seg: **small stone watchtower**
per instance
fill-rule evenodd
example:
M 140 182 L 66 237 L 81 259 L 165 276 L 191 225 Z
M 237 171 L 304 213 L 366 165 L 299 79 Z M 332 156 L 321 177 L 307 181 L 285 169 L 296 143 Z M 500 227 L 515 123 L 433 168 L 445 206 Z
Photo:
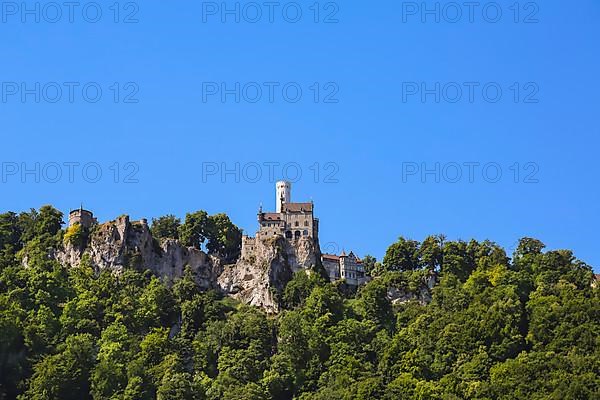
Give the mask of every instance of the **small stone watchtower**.
M 77 224 L 81 225 L 81 227 L 90 229 L 89 228 L 98 221 L 94 217 L 92 211 L 85 210 L 81 205 L 80 209 L 70 211 L 69 216 L 69 227 L 73 226 L 73 225 Z

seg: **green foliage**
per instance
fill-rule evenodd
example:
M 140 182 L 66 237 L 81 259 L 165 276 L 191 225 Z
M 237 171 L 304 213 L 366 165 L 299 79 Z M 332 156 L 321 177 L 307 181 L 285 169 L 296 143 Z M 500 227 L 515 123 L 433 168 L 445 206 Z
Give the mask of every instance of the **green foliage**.
M 66 229 L 63 239 L 65 243 L 69 243 L 76 247 L 80 248 L 84 245 L 85 241 L 85 234 L 84 230 L 80 224 L 75 224 Z
M 97 361 L 92 374 L 92 394 L 94 398 L 109 398 L 115 394 L 122 395 L 127 385 L 127 365 L 133 354 L 131 353 L 132 341 L 124 324 L 120 321 L 116 321 L 104 329 L 98 342 L 98 348 Z
M 361 311 L 361 315 L 367 320 L 374 322 L 378 327 L 382 328 L 386 327 L 391 328 L 393 324 L 393 319 L 392 306 L 390 300 L 388 300 L 387 295 L 388 286 L 379 280 L 376 280 L 371 282 L 362 289 L 360 293 L 358 307 Z
M 286 284 L 283 295 L 283 301 L 285 306 L 290 309 L 302 306 L 314 288 L 324 284 L 324 280 L 318 275 L 314 273 L 308 273 L 304 271 L 300 271 L 295 274 L 293 279 Z
M 0 214 L 0 271 L 6 267 L 14 263 L 16 254 L 22 247 L 21 239 L 22 233 L 22 228 L 19 223 L 19 218 L 14 212 L 7 212 L 9 213 Z
M 493 366 L 490 371 L 490 381 L 485 385 L 488 393 L 495 398 L 505 400 L 524 400 L 561 399 L 570 400 L 598 398 L 600 391 L 598 354 L 584 355 L 563 353 L 543 352 L 520 353 L 518 357 Z
M 432 271 L 439 269 L 443 262 L 444 253 L 443 249 L 445 240 L 445 238 L 442 234 L 437 236 L 430 236 L 425 239 L 420 246 L 419 250 L 420 264 Z
M 180 226 L 178 230 L 180 239 L 183 244 L 201 249 L 205 241 L 208 240 L 207 247 L 209 253 L 216 254 L 224 258 L 226 262 L 232 262 L 236 260 L 240 253 L 241 249 L 241 241 L 242 233 L 240 229 L 232 223 L 227 215 L 223 214 L 217 214 L 209 217 L 206 212 L 201 210 L 196 212 L 187 214 L 185 220 L 184 224 Z
M 209 241 L 207 246 L 208 250 L 223 257 L 226 261 L 233 262 L 237 259 L 241 251 L 241 242 L 242 234 L 241 230 L 234 225 L 226 214 L 219 214 L 208 217 L 208 228 L 207 237 Z
M 84 335 L 69 336 L 64 345 L 60 346 L 57 354 L 48 356 L 35 365 L 28 389 L 22 399 L 32 399 L 36 400 L 57 399 L 75 400 L 91 398 L 90 393 L 90 372 L 93 366 L 95 356 L 94 341 L 90 334 L 82 334 Z
M 50 206 L 43 206 L 39 211 L 32 209 L 28 212 L 24 212 L 18 215 L 13 212 L 9 212 L 0 214 L 0 271 L 12 265 L 25 254 L 24 248 L 29 242 L 33 242 L 31 245 L 33 252 L 43 257 L 46 253 L 49 247 L 55 246 L 59 241 L 59 236 L 61 235 L 62 213 Z
M 44 234 L 55 235 L 61 228 L 64 223 L 63 218 L 63 213 L 49 205 L 41 207 L 36 219 L 35 220 L 35 233 L 37 237 Z
M 412 240 L 408 240 L 402 237 L 400 237 L 398 241 L 390 246 L 387 250 L 383 262 L 384 271 L 409 271 L 417 269 L 421 267 L 420 256 L 419 258 L 420 244 L 416 241 Z
M 0 216 L 0 399 L 111 399 L 134 400 L 169 399 L 217 400 L 224 399 L 281 400 L 304 399 L 482 399 L 595 399 L 600 397 L 600 289 L 592 286 L 593 270 L 566 250 L 544 252 L 542 242 L 525 238 L 511 259 L 493 242 L 446 241 L 442 236 L 433 236 L 420 243 L 403 239 L 391 246 L 382 265 L 367 256 L 363 262 L 379 275 L 353 295 L 344 294 L 341 286 L 329 283 L 316 273 L 298 272 L 282 292 L 284 311 L 274 316 L 198 287 L 194 271 L 187 267 L 183 277 L 170 286 L 148 272 L 126 269 L 119 275 L 93 270 L 85 256 L 79 268 L 64 267 L 47 256 L 61 245 L 60 214 L 49 208 L 19 214 L 7 213 Z M 236 242 L 227 218 L 212 218 L 199 214 L 186 220 L 186 229 L 204 224 L 192 242 L 214 241 L 213 252 L 236 252 L 227 242 Z M 389 293 L 393 292 L 429 298 L 425 305 L 417 301 L 390 302 Z M 22 267 L 18 258 L 27 256 L 27 268 Z M 64 240 L 71 240 L 74 232 L 67 231 Z M 436 285 L 431 291 L 427 285 L 435 280 Z
M 179 238 L 184 245 L 200 249 L 206 239 L 208 232 L 208 215 L 205 211 L 201 210 L 196 212 L 187 214 L 184 223 L 179 228 Z
M 375 275 L 377 270 L 382 268 L 381 267 L 376 260 L 376 258 L 370 255 L 365 255 L 362 259 L 362 264 L 364 268 L 366 275 L 370 276 L 374 276 Z
M 181 220 L 173 215 L 166 215 L 152 220 L 151 231 L 154 238 L 159 240 L 166 239 L 179 239 L 179 229 L 181 225 Z

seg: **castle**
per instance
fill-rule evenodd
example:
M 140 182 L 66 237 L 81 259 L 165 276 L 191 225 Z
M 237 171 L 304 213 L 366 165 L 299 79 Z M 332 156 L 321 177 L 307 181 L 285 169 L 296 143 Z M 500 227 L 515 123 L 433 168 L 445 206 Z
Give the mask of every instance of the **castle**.
M 335 281 L 343 278 L 349 286 L 358 286 L 368 282 L 369 278 L 366 274 L 361 260 L 356 257 L 352 251 L 347 256 L 344 250 L 340 255 L 322 254 L 321 257 L 322 264 L 328 274 L 331 281 Z
M 256 240 L 261 240 L 271 237 L 282 236 L 292 243 L 303 237 L 311 238 L 316 243 L 318 243 L 318 234 L 319 220 L 314 217 L 314 205 L 312 202 L 306 203 L 291 203 L 291 183 L 286 181 L 278 181 L 276 184 L 276 212 L 264 212 L 261 205 L 257 217 L 259 225 L 259 229 L 255 238 L 245 235 L 242 238 L 242 257 L 251 255 L 255 251 Z
M 261 205 L 257 216 L 259 227 L 255 238 L 246 235 L 242 236 L 242 257 L 252 256 L 256 247 L 256 241 L 271 237 L 282 236 L 292 245 L 302 238 L 307 238 L 313 241 L 318 249 L 319 219 L 314 216 L 314 202 L 294 203 L 291 199 L 291 183 L 287 181 L 277 181 L 276 186 L 276 212 L 264 212 Z M 331 281 L 344 279 L 348 285 L 357 286 L 367 281 L 363 266 L 360 260 L 351 252 L 347 255 L 343 251 L 341 255 L 321 254 L 321 262 Z
M 257 247 L 257 241 L 269 238 L 282 237 L 292 246 L 303 240 L 311 241 L 321 262 L 331 281 L 336 281 L 342 279 L 350 286 L 358 286 L 367 282 L 369 278 L 365 273 L 364 267 L 360 259 L 352 252 L 346 254 L 343 250 L 340 255 L 326 254 L 320 254 L 319 245 L 319 219 L 314 217 L 314 202 L 293 203 L 291 193 L 291 183 L 287 181 L 277 181 L 276 186 L 276 212 L 264 212 L 261 205 L 257 216 L 259 227 L 255 238 L 243 234 L 242 241 L 241 257 L 248 259 L 254 255 Z M 69 227 L 77 224 L 87 229 L 98 223 L 93 213 L 80 207 L 80 208 L 69 212 Z M 147 221 L 143 219 L 140 223 L 147 226 Z

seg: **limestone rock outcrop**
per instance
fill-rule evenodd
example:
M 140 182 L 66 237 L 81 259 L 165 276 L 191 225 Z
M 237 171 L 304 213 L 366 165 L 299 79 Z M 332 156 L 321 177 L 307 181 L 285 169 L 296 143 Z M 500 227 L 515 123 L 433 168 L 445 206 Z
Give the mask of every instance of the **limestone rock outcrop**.
M 313 270 L 320 261 L 320 255 L 318 247 L 311 238 L 302 238 L 290 243 L 280 236 L 264 238 L 257 238 L 254 251 L 239 259 L 237 263 L 233 265 L 225 266 L 223 273 L 218 277 L 218 286 L 225 292 L 242 302 L 260 307 L 270 313 L 277 313 L 280 309 L 280 297 L 286 284 L 292 279 L 294 273 L 301 270 Z
M 197 283 L 203 290 L 216 289 L 245 303 L 259 307 L 270 313 L 278 313 L 281 309 L 281 298 L 286 285 L 299 270 L 316 271 L 322 267 L 318 241 L 310 237 L 303 237 L 293 240 L 287 240 L 280 236 L 258 236 L 253 243 L 252 249 L 239 258 L 235 264 L 224 265 L 223 260 L 195 248 L 182 245 L 178 240 L 170 239 L 159 242 L 153 237 L 146 221 L 130 221 L 129 216 L 121 216 L 115 220 L 94 226 L 85 242 L 80 246 L 68 242 L 52 256 L 65 265 L 78 266 L 86 259 L 96 271 L 109 270 L 119 275 L 126 267 L 141 270 L 148 269 L 169 283 L 183 276 L 186 266 L 190 267 L 194 273 Z M 395 305 L 414 300 L 424 305 L 431 301 L 431 291 L 436 283 L 436 274 L 422 276 L 421 282 L 410 287 L 402 282 L 390 283 L 387 292 L 388 299 Z
M 160 243 L 154 239 L 145 220 L 131 222 L 128 216 L 121 216 L 115 220 L 96 226 L 90 234 L 86 245 L 81 248 L 69 243 L 65 244 L 64 249 L 55 256 L 60 262 L 74 266 L 80 265 L 84 255 L 97 271 L 107 269 L 120 274 L 126 267 L 148 269 L 158 276 L 170 282 L 182 276 L 186 266 L 190 266 L 197 278 L 198 284 L 204 289 L 215 288 L 216 278 L 221 271 L 221 261 L 217 257 L 213 257 L 195 248 L 183 246 L 176 240 L 170 239 Z
M 197 282 L 202 289 L 216 289 L 245 303 L 257 306 L 273 314 L 280 310 L 280 297 L 285 286 L 297 271 L 304 269 L 309 270 L 320 264 L 320 254 L 318 246 L 311 238 L 301 238 L 291 243 L 279 236 L 263 239 L 257 239 L 256 247 L 252 253 L 240 258 L 236 264 L 225 265 L 221 259 L 194 248 L 183 246 L 178 240 L 168 239 L 160 243 L 152 237 L 149 227 L 145 221 L 130 221 L 129 216 L 122 216 L 114 220 L 94 227 L 85 244 L 80 247 L 67 242 L 54 256 L 57 260 L 66 265 L 77 266 L 86 258 L 96 271 L 109 270 L 118 274 L 126 268 L 147 269 L 168 282 L 172 282 L 183 275 L 186 266 L 190 266 L 196 277 Z
M 390 285 L 387 290 L 387 297 L 394 305 L 401 304 L 411 301 L 416 301 L 422 305 L 425 305 L 432 301 L 432 291 L 437 281 L 437 275 L 434 273 L 431 274 L 423 278 L 417 290 L 411 290 L 401 285 Z

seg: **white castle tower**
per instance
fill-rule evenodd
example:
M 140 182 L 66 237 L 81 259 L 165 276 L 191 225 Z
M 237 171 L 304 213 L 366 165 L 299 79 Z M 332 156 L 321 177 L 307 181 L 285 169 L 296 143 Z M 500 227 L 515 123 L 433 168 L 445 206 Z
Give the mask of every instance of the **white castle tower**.
M 276 184 L 276 212 L 281 214 L 283 207 L 283 203 L 291 203 L 291 183 L 287 181 L 278 181 Z

